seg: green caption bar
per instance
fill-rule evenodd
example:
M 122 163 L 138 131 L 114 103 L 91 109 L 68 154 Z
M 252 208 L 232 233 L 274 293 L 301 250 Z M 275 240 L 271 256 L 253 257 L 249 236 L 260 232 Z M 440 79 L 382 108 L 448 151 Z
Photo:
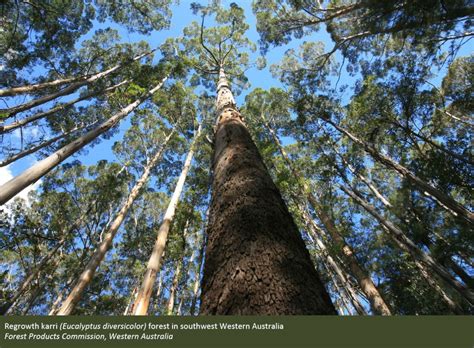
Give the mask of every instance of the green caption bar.
M 320 317 L 316 316 L 272 317 L 82 317 L 35 317 L 4 317 L 0 319 L 1 327 L 0 348 L 29 347 L 80 347 L 84 348 L 101 347 L 215 347 L 376 347 L 423 347 L 470 348 L 474 347 L 474 320 L 472 316 L 378 317 Z

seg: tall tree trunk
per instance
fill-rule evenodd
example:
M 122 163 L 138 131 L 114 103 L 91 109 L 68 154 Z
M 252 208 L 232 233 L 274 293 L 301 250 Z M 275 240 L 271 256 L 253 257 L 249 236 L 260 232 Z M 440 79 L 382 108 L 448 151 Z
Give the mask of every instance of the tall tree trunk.
M 147 267 L 137 299 L 135 303 L 133 315 L 147 315 L 151 295 L 157 274 L 160 270 L 162 257 L 166 244 L 171 223 L 174 217 L 175 213 L 184 185 L 193 158 L 196 145 L 201 132 L 201 124 L 200 124 L 192 142 L 183 167 L 175 188 L 169 203 L 162 222 L 159 229 L 152 253 L 149 259 Z
M 16 291 L 15 295 L 10 299 L 6 305 L 1 307 L 2 312 L 0 312 L 0 316 L 1 315 L 7 314 L 17 301 L 23 294 L 42 269 L 48 262 L 65 243 L 67 236 L 63 236 L 53 249 L 45 256 L 41 260 L 35 268 L 28 274 L 19 287 Z
M 334 302 L 339 315 L 353 315 L 356 313 L 354 312 L 355 308 L 354 305 L 350 305 L 351 301 L 348 297 L 347 292 L 345 288 L 341 288 L 335 275 L 333 270 L 331 270 L 329 266 L 321 259 L 321 263 L 323 264 L 324 268 L 330 279 L 333 286 L 333 291 L 338 294 L 338 298 Z
M 130 315 L 133 309 L 133 305 L 136 299 L 138 292 L 138 286 L 135 286 L 130 296 L 130 298 L 128 304 L 125 309 L 123 315 L 125 316 Z
M 458 304 L 453 300 L 430 274 L 425 265 L 419 261 L 415 261 L 415 264 L 418 268 L 423 277 L 431 287 L 437 291 L 440 295 L 449 308 L 456 314 L 460 315 L 465 314 Z
M 118 70 L 128 63 L 123 64 L 118 64 L 111 68 L 93 75 L 84 80 L 80 80 L 54 93 L 43 96 L 35 99 L 31 101 L 11 108 L 5 109 L 1 109 L 0 112 L 6 114 L 1 118 L 5 119 L 9 118 L 19 113 L 30 109 L 34 107 L 38 106 L 62 96 L 71 94 L 82 86 L 92 83 Z M 133 58 L 132 61 L 137 61 L 146 56 L 154 52 L 154 50 L 141 54 Z
M 324 121 L 330 124 L 340 132 L 350 138 L 354 142 L 362 146 L 366 152 L 370 154 L 375 160 L 396 171 L 404 178 L 410 181 L 424 193 L 429 196 L 435 198 L 435 201 L 453 215 L 461 217 L 474 224 L 474 214 L 453 199 L 453 198 L 427 183 L 418 177 L 416 175 L 406 168 L 387 156 L 380 153 L 373 147 L 364 141 L 358 138 L 346 130 L 330 120 L 326 118 L 320 118 Z
M 38 284 L 34 289 L 32 293 L 28 302 L 25 307 L 21 313 L 22 316 L 28 315 L 27 314 L 33 306 L 37 299 L 41 293 L 45 286 L 46 285 L 40 285 Z
M 273 182 L 235 104 L 234 99 L 223 69 L 220 69 L 217 91 L 217 125 L 215 131 L 212 196 L 208 227 L 208 242 L 206 253 L 202 286 L 200 313 L 205 314 L 337 314 L 321 281 L 299 232 L 277 188 Z
M 65 109 L 81 101 L 86 100 L 90 98 L 98 95 L 105 94 L 116 89 L 121 86 L 129 82 L 128 80 L 124 80 L 124 81 L 99 91 L 92 92 L 84 95 L 69 102 L 63 103 L 56 106 L 46 111 L 37 113 L 30 116 L 17 121 L 11 123 L 7 125 L 0 125 L 0 134 L 5 133 L 26 125 L 30 123 L 43 118 L 54 113 Z
M 165 77 L 160 83 L 146 93 L 146 94 L 124 108 L 99 126 L 95 128 L 58 150 L 48 157 L 38 162 L 34 165 L 9 181 L 0 187 L 0 205 L 4 204 L 26 187 L 35 182 L 54 168 L 60 163 L 81 149 L 86 145 L 113 127 L 122 119 L 138 107 L 144 101 L 161 87 L 168 77 Z
M 163 270 L 159 272 L 157 285 L 157 289 L 154 295 L 152 300 L 153 306 L 155 313 L 158 312 L 159 308 L 161 308 L 161 303 L 160 298 L 162 294 L 163 286 L 163 282 L 164 274 Z M 135 307 L 132 307 L 132 309 L 131 313 L 133 313 L 133 308 Z M 163 260 L 165 252 L 162 256 Z M 134 303 L 135 306 L 136 301 L 136 297 Z M 137 294 L 138 296 L 138 291 Z
M 204 255 L 204 252 L 206 244 L 206 235 L 203 229 L 203 234 L 201 244 L 198 252 L 197 265 L 194 276 L 194 280 L 192 298 L 190 309 L 190 315 L 194 316 L 196 313 L 196 306 L 198 297 L 198 293 L 200 285 L 201 272 Z M 206 218 L 208 215 L 206 212 Z M 207 218 L 205 219 L 207 222 Z
M 360 194 L 354 188 L 348 189 L 347 187 L 340 185 L 341 189 L 370 214 L 378 220 L 385 228 L 384 230 L 388 232 L 390 236 L 399 241 L 398 245 L 411 255 L 415 261 L 421 262 L 425 264 L 442 279 L 444 280 L 446 284 L 456 291 L 470 303 L 474 304 L 474 293 L 457 280 L 442 266 L 438 263 L 429 255 L 428 255 L 420 249 L 396 226 L 379 214 L 374 207 L 364 200 Z
M 113 240 L 134 201 L 138 196 L 142 187 L 143 187 L 148 179 L 152 169 L 156 166 L 161 157 L 168 142 L 174 133 L 174 129 L 166 138 L 162 146 L 161 147 L 145 167 L 142 175 L 130 192 L 125 202 L 115 217 L 102 241 L 92 256 L 78 280 L 69 295 L 63 303 L 57 315 L 69 315 L 73 310 L 81 298 L 84 290 L 91 282 L 96 271 L 103 259 L 106 253 L 112 245 Z
M 321 222 L 329 233 L 333 241 L 341 250 L 345 260 L 348 264 L 351 271 L 358 283 L 361 289 L 371 304 L 371 308 L 374 314 L 385 315 L 391 315 L 391 311 L 380 293 L 371 279 L 360 265 L 354 253 L 342 236 L 330 217 L 312 193 L 310 189 L 306 184 L 302 184 L 298 181 L 301 196 L 306 196 L 308 201 Z M 288 167 L 295 178 L 302 178 L 301 174 L 295 169 L 293 163 L 284 149 L 278 137 L 266 119 L 262 112 L 261 116 L 264 124 L 271 135 Z
M 175 304 L 175 297 L 179 281 L 179 279 L 181 271 L 182 264 L 182 260 L 178 260 L 177 263 L 172 282 L 169 293 L 168 303 L 167 304 L 166 313 L 168 316 L 173 314 L 173 312 Z
M 386 207 L 391 208 L 392 206 L 388 201 L 369 180 L 358 173 L 336 150 L 336 151 L 342 160 L 344 164 L 349 170 L 366 184 L 371 190 L 377 198 L 383 202 Z M 468 275 L 460 266 L 449 257 L 449 258 L 440 263 L 445 263 L 445 266 L 451 269 L 462 279 L 465 284 L 471 288 L 473 288 L 473 278 Z M 441 236 L 434 231 L 430 229 L 428 232 L 435 235 L 447 248 L 452 246 Z M 421 220 L 415 211 L 411 209 L 411 213 L 420 224 Z M 345 176 L 344 172 L 340 170 L 340 168 L 336 166 L 336 168 L 341 174 L 341 175 Z M 430 243 L 423 243 L 429 248 L 431 245 L 432 240 Z M 409 224 L 410 220 L 404 220 Z

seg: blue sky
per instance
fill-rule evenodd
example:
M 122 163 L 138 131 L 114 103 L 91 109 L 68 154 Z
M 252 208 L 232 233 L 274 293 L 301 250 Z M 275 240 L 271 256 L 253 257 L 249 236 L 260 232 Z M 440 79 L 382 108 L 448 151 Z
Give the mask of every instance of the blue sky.
M 125 29 L 111 22 L 95 23 L 94 28 L 77 43 L 78 47 L 82 40 L 90 38 L 97 29 L 111 27 L 118 30 L 123 42 L 136 42 L 142 40 L 147 41 L 151 47 L 157 47 L 168 38 L 181 36 L 183 28 L 198 17 L 192 15 L 189 8 L 192 1 L 188 0 L 182 0 L 179 5 L 174 5 L 172 9 L 173 15 L 170 28 L 166 30 L 152 32 L 149 36 L 142 35 L 135 33 L 130 33 Z M 282 58 L 285 51 L 291 48 L 296 48 L 304 41 L 322 41 L 328 50 L 333 44 L 323 28 L 317 32 L 298 40 L 292 40 L 288 45 L 270 49 L 266 57 L 268 66 L 262 70 L 251 68 L 247 73 L 251 86 L 236 98 L 238 105 L 242 105 L 246 94 L 256 87 L 267 89 L 271 87 L 282 87 L 279 81 L 273 78 L 269 70 L 270 65 L 276 63 Z M 130 124 L 128 118 L 120 123 L 118 134 L 107 140 L 103 140 L 92 148 L 88 147 L 88 151 L 83 154 L 69 158 L 66 162 L 78 159 L 86 165 L 91 165 L 102 159 L 113 160 L 114 155 L 111 149 L 114 142 L 119 141 Z M 5 168 L 0 168 L 0 184 L 6 181 L 11 177 L 20 173 L 36 161 L 35 155 L 31 155 Z M 251 9 L 251 0 L 237 2 L 244 8 L 249 27 L 248 37 L 257 44 L 259 37 L 256 28 L 256 21 Z M 351 85 L 357 78 L 351 77 L 343 68 L 340 82 Z M 474 45 L 470 42 L 462 47 L 459 56 L 471 54 Z M 432 84 L 439 85 L 446 71 L 442 71 L 431 80 Z M 33 77 L 40 75 L 45 71 L 39 68 L 32 72 Z M 18 133 L 11 138 L 13 142 L 18 140 Z M 258 52 L 252 55 L 253 60 L 258 57 Z M 229 5 L 232 1 L 223 1 L 224 5 Z M 38 132 L 34 128 L 25 132 Z M 345 98 L 349 99 L 350 95 L 349 89 Z M 338 62 L 341 56 L 338 54 Z M 285 142 L 291 141 L 285 138 Z M 38 187 L 37 183 L 33 188 Z M 206 4 L 207 0 L 202 2 Z

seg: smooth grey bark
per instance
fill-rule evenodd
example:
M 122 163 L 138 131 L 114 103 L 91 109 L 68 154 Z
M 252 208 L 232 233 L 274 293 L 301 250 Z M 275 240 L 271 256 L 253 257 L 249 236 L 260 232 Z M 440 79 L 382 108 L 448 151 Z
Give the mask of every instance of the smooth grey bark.
M 75 77 L 62 79 L 58 79 L 51 81 L 15 87 L 4 89 L 0 89 L 0 97 L 7 97 L 36 92 L 47 88 L 59 86 L 66 84 L 75 82 L 86 79 L 90 77 L 90 75 L 84 75 L 86 76 Z

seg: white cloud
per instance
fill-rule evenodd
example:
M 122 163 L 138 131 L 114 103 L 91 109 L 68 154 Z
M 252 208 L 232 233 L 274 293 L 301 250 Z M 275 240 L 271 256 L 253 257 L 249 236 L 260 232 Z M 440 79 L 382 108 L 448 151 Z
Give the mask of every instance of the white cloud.
M 11 134 L 13 135 L 13 137 L 21 141 L 22 135 L 24 139 L 27 139 L 31 137 L 35 138 L 39 135 L 40 131 L 40 129 L 38 126 L 34 126 L 32 127 L 24 128 L 22 131 L 18 128 L 14 130 Z
M 15 197 L 19 197 L 25 200 L 28 205 L 31 203 L 28 197 L 28 193 L 37 189 L 41 183 L 41 180 L 38 180 L 37 182 L 31 185 L 30 185 L 21 191 L 15 196 L 12 199 Z M 0 167 L 0 185 L 2 185 L 12 179 L 14 176 L 10 168 L 9 167 L 11 166 L 6 166 L 4 167 Z

